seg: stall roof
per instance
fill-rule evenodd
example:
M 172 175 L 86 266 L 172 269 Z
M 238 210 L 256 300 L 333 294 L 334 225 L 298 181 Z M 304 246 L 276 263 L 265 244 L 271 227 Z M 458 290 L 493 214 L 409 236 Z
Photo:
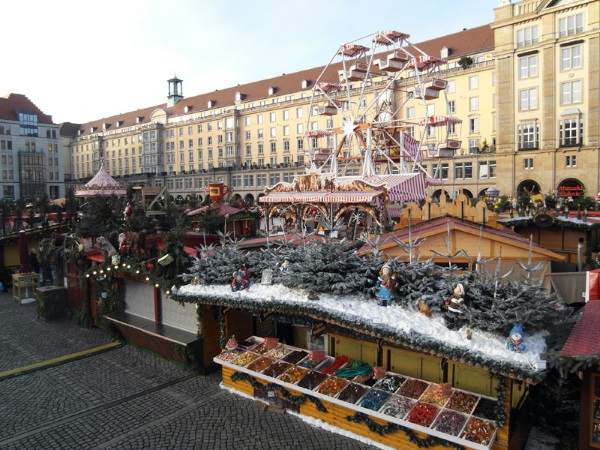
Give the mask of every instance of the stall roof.
M 566 343 L 561 352 L 561 356 L 572 358 L 597 356 L 600 361 L 600 300 L 593 300 L 586 303 L 582 318 L 574 327 Z

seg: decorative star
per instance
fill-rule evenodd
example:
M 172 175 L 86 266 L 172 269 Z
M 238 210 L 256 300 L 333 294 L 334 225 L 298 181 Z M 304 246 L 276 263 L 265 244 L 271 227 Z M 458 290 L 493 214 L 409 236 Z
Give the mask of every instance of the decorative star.
M 343 122 L 342 129 L 345 136 L 348 137 L 352 136 L 354 134 L 354 130 L 358 127 L 357 126 L 352 119 L 347 117 L 343 119 Z

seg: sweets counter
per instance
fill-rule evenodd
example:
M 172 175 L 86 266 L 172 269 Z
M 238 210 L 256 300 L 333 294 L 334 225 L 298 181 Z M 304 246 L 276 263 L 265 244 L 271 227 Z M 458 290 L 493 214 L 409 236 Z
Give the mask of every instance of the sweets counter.
M 319 413 L 318 418 L 330 423 L 392 446 L 396 433 L 390 433 L 384 441 L 379 435 L 344 419 L 356 412 L 365 414 L 382 426 L 386 423 L 396 424 L 421 434 L 435 437 L 473 449 L 489 449 L 495 441 L 497 428 L 493 420 L 496 401 L 479 395 L 455 389 L 447 385 L 441 385 L 389 372 L 377 381 L 370 376 L 360 376 L 349 379 L 336 376 L 335 371 L 344 366 L 348 359 L 327 357 L 318 362 L 309 351 L 285 345 L 268 346 L 258 338 L 253 337 L 244 344 L 215 356 L 214 361 L 224 367 L 223 374 L 224 384 L 239 390 L 240 383 L 230 380 L 234 373 L 245 373 L 263 384 L 273 383 L 279 385 L 292 394 L 304 394 L 319 399 L 332 414 Z M 301 408 L 299 413 L 315 417 L 314 408 Z M 404 448 L 406 441 L 395 444 Z

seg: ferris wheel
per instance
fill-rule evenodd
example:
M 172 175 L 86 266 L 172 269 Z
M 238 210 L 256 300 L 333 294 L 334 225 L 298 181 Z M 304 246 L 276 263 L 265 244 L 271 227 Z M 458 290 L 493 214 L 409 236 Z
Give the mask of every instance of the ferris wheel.
M 305 152 L 312 165 L 337 177 L 353 175 L 371 176 L 377 174 L 409 173 L 424 169 L 420 163 L 425 155 L 443 157 L 452 156 L 460 146 L 460 141 L 449 139 L 448 127 L 453 127 L 461 121 L 449 115 L 436 115 L 432 106 L 435 100 L 445 97 L 446 81 L 442 79 L 440 66 L 446 63 L 444 59 L 428 55 L 407 41 L 410 35 L 395 31 L 385 31 L 372 34 L 340 46 L 314 84 L 305 134 Z M 443 101 L 443 112 L 447 113 L 447 101 Z

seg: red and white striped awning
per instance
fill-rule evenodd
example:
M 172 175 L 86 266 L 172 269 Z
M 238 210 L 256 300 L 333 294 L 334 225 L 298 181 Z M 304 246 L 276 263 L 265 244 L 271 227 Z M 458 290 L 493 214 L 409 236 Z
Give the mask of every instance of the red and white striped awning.
M 369 48 L 358 44 L 343 44 L 338 51 L 338 55 L 346 56 L 349 57 L 353 57 L 358 56 L 364 53 L 369 50 Z
M 438 66 L 447 62 L 444 59 L 432 56 L 426 55 L 422 56 L 415 57 L 415 58 L 409 62 L 409 66 L 413 67 L 419 70 L 427 70 Z
M 304 136 L 308 138 L 317 138 L 331 136 L 332 132 L 325 130 L 310 130 L 312 131 L 307 131 Z
M 365 177 L 365 181 L 373 185 L 378 185 L 385 184 L 387 189 L 388 199 L 391 201 L 403 201 L 420 200 L 426 198 L 425 186 L 425 179 L 421 173 L 415 173 L 413 174 L 379 175 L 369 177 Z
M 425 179 L 427 185 L 432 186 L 442 186 L 443 184 L 442 180 L 430 177 L 427 177 L 426 180 Z
M 340 203 L 344 204 L 353 203 L 370 203 L 376 197 L 382 193 L 381 191 L 374 191 L 360 192 L 355 191 L 351 192 L 282 192 L 270 193 L 267 195 L 259 198 L 259 201 L 265 203 Z
M 327 93 L 336 91 L 340 89 L 340 84 L 335 82 L 320 82 L 312 89 L 315 91 L 320 91 L 324 93 Z
M 462 123 L 462 120 L 456 117 L 448 116 L 437 115 L 433 115 L 426 118 L 427 119 L 422 119 L 419 123 L 420 126 L 424 126 L 426 125 L 434 127 L 441 126 L 445 126 L 453 124 L 458 124 Z
M 384 31 L 380 32 L 373 38 L 373 42 L 384 45 L 389 45 L 408 39 L 411 35 L 392 30 L 387 30 L 389 31 Z

